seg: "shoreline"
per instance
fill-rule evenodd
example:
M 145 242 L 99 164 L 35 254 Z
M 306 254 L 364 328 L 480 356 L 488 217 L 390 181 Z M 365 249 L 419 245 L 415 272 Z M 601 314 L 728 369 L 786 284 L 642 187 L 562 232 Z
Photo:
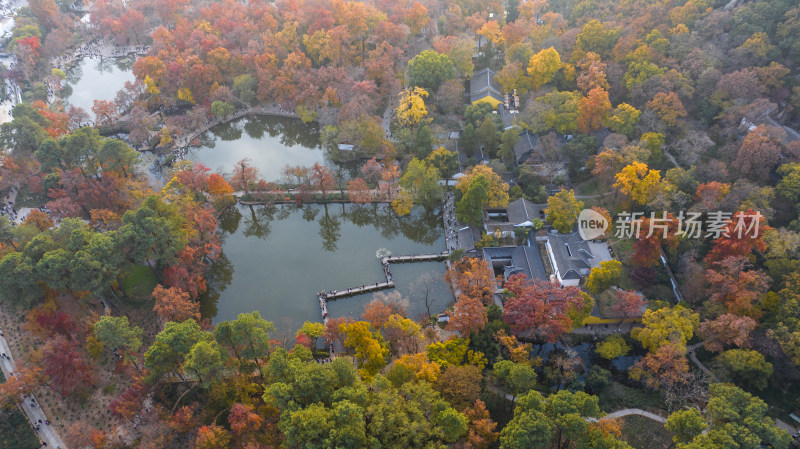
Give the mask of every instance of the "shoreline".
M 174 154 L 177 158 L 183 156 L 191 145 L 192 141 L 200 137 L 200 135 L 208 131 L 215 126 L 227 124 L 231 122 L 251 115 L 258 116 L 266 116 L 292 118 L 302 120 L 296 113 L 284 111 L 279 108 L 264 106 L 256 106 L 238 110 L 228 116 L 208 122 L 198 129 L 192 131 L 188 134 L 175 139 L 168 153 Z M 312 122 L 318 122 L 315 118 Z

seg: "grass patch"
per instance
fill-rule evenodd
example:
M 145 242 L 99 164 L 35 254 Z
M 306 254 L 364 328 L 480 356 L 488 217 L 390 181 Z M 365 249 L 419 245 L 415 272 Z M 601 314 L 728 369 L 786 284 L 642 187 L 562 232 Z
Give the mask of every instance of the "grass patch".
M 0 449 L 35 449 L 40 447 L 39 439 L 35 432 L 30 426 L 30 424 L 17 406 L 9 409 L 0 409 Z M 0 373 L 0 383 L 5 382 L 5 378 L 1 370 Z
M 151 294 L 157 283 L 155 276 L 149 266 L 142 265 L 131 265 L 123 272 L 121 286 L 126 295 L 135 301 L 148 302 L 151 298 Z
M 0 412 L 0 449 L 35 449 L 40 447 L 39 441 L 38 437 L 21 411 L 16 407 Z
M 670 447 L 672 443 L 672 432 L 666 429 L 663 424 L 645 417 L 637 415 L 630 415 L 619 419 L 622 425 L 622 438 L 632 446 L 637 449 L 665 449 Z
M 625 264 L 629 261 L 633 254 L 633 249 L 634 239 L 615 239 L 611 238 L 613 239 L 609 239 L 609 244 L 614 252 L 615 258 Z
M 601 317 L 615 317 L 615 313 L 613 307 L 616 301 L 616 297 L 615 290 L 610 288 L 594 296 L 598 310 Z
M 582 183 L 575 185 L 575 189 L 576 195 L 581 196 L 590 196 L 599 194 L 607 191 L 598 179 L 593 179 Z
M 671 286 L 661 283 L 663 284 L 655 284 L 647 288 L 644 292 L 645 296 L 649 299 L 654 299 L 666 301 L 671 302 L 675 300 L 675 296 Z
M 660 394 L 626 386 L 617 382 L 613 382 L 598 393 L 600 409 L 608 413 L 627 408 L 638 408 L 646 410 L 661 410 L 664 403 L 664 399 Z

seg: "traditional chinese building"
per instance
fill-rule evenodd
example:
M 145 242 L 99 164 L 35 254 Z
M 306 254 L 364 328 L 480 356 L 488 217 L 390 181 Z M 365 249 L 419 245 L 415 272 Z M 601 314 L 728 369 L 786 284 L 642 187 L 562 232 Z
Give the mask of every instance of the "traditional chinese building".
M 470 100 L 473 105 L 481 103 L 488 103 L 494 108 L 503 103 L 504 99 L 502 92 L 502 88 L 494 81 L 495 72 L 488 68 L 486 68 L 474 74 L 470 81 Z
M 534 219 L 538 219 L 544 221 L 545 217 L 544 210 L 547 206 L 546 204 L 536 204 L 526 199 L 522 198 L 511 202 L 503 209 L 486 209 L 483 223 L 485 232 L 490 233 L 497 233 L 509 237 L 514 235 L 514 228 L 522 225 L 527 226 L 531 226 Z
M 565 234 L 552 230 L 547 235 L 546 249 L 553 271 L 553 275 L 561 286 L 578 286 L 582 278 L 588 275 L 591 269 L 597 266 L 603 261 L 612 259 L 606 243 L 597 241 L 586 241 L 581 238 L 578 232 L 573 232 Z

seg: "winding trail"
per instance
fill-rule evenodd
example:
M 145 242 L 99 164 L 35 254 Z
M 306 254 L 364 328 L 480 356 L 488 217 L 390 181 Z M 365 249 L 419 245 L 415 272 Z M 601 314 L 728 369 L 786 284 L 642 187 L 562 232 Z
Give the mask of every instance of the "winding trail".
M 596 422 L 602 419 L 612 419 L 619 418 L 631 415 L 639 415 L 661 423 L 666 423 L 666 418 L 648 411 L 636 408 L 628 408 L 609 413 L 599 418 L 589 417 L 583 418 L 587 421 L 592 422 Z M 516 397 L 507 393 L 503 393 L 498 387 L 488 387 L 495 393 L 503 396 L 508 400 L 515 401 Z
M 701 363 L 697 358 L 694 350 L 703 343 L 698 343 L 693 345 L 687 346 L 687 352 L 688 356 L 693 363 L 706 374 L 715 382 L 720 382 L 720 381 L 715 374 Z
M 600 418 L 584 418 L 590 422 L 596 422 L 600 419 L 613 419 L 627 416 L 632 415 L 637 415 L 645 417 L 663 424 L 666 423 L 666 418 L 650 412 L 641 409 L 635 408 L 628 408 L 607 414 Z

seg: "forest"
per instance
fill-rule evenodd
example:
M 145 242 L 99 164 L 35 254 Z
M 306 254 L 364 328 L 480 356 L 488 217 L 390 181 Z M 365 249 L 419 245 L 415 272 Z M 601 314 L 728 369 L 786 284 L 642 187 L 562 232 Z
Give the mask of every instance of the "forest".
M 96 0 L 88 5 L 62 0 L 31 0 L 13 13 L 13 30 L 0 40 L 14 63 L 0 66 L 2 108 L 0 179 L 0 338 L 4 338 L 0 398 L 0 448 L 35 448 L 48 441 L 39 425 L 54 429 L 66 448 L 543 448 L 800 448 L 800 233 L 800 8 L 794 0 Z M 449 195 L 458 229 L 469 230 L 471 246 L 448 249 L 446 283 L 456 299 L 442 312 L 413 316 L 399 292 L 378 293 L 356 316 L 334 316 L 285 330 L 277 317 L 246 310 L 233 320 L 216 322 L 201 312 L 201 299 L 217 286 L 210 269 L 225 262 L 223 220 L 238 203 L 265 209 L 320 203 L 389 204 L 398 217 L 420 209 L 447 225 Z M 213 126 L 251 115 L 287 116 L 315 126 L 319 135 L 281 135 L 286 144 L 317 143 L 337 165 L 282 166 L 280 179 L 268 179 L 246 158 L 217 171 L 183 157 Z M 86 48 L 137 50 L 132 75 L 112 100 L 95 100 L 90 111 L 69 104 L 68 68 Z M 611 225 L 601 241 L 610 258 L 585 269 L 573 285 L 562 274 L 550 239 L 573 235 L 587 209 Z M 507 246 L 537 253 L 546 276 L 506 275 L 485 256 Z M 515 204 L 540 206 L 542 216 L 510 230 L 490 220 Z M 24 418 L 33 394 L 52 424 Z M 387 219 L 386 235 L 413 224 Z M 496 96 L 473 89 L 483 75 Z M 298 295 L 281 301 L 315 301 Z

